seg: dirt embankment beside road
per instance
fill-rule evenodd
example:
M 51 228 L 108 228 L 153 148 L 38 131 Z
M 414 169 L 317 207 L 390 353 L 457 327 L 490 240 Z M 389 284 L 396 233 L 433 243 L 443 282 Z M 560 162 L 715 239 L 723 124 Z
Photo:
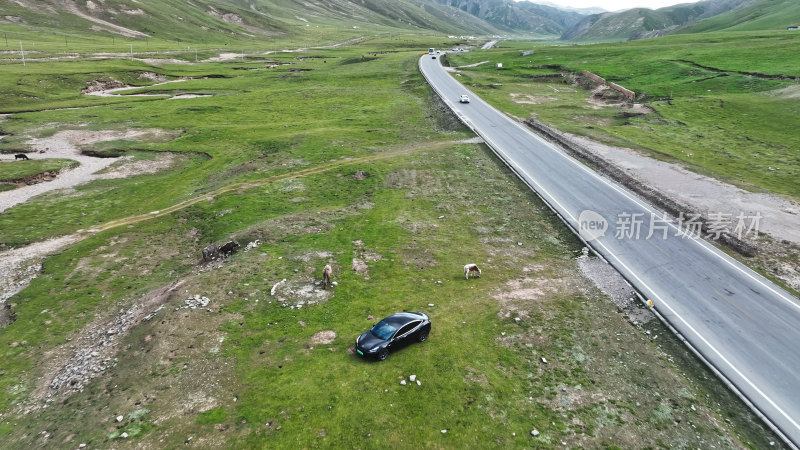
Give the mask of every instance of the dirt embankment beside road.
M 653 159 L 634 150 L 609 146 L 556 130 L 534 119 L 522 121 L 530 128 L 571 155 L 645 199 L 659 210 L 673 217 L 698 217 L 702 225 L 702 232 L 709 241 L 717 242 L 747 258 L 752 258 L 753 265 L 768 272 L 794 289 L 800 290 L 800 205 L 776 195 L 748 192 L 715 179 L 693 173 L 679 165 Z M 724 213 L 734 220 L 737 214 L 748 214 L 750 218 L 756 215 L 760 218 L 756 232 L 743 234 L 741 238 L 733 233 L 715 233 L 714 215 Z

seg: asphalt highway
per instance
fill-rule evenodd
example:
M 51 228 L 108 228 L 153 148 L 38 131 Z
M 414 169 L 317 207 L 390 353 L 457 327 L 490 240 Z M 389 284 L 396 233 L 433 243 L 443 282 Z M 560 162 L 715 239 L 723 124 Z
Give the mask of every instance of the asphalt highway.
M 424 55 L 418 65 L 428 82 L 451 109 L 529 186 L 590 246 L 620 272 L 652 305 L 656 312 L 687 341 L 690 346 L 749 406 L 792 446 L 800 447 L 800 301 L 778 286 L 741 264 L 702 239 L 691 236 L 693 221 L 690 216 L 682 223 L 668 218 L 620 185 L 598 174 L 477 97 L 443 69 L 438 58 Z M 720 211 L 720 226 L 735 232 L 735 226 L 744 226 L 743 231 L 757 226 L 757 218 L 725 216 L 730 212 Z M 458 103 L 462 94 L 470 95 L 470 103 Z M 731 220 L 730 226 L 723 226 L 727 219 Z

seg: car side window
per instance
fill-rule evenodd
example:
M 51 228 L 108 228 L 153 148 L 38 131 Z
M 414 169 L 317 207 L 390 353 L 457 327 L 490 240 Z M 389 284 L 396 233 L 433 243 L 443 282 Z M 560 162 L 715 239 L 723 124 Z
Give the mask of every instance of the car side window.
M 420 321 L 414 321 L 404 326 L 400 329 L 396 335 L 398 337 L 403 335 L 407 333 L 412 330 L 419 325 Z

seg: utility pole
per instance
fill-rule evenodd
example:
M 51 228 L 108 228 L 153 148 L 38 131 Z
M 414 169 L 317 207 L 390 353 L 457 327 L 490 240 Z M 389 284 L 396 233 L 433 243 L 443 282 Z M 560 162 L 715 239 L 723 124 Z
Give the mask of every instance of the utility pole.
M 132 44 L 130 44 L 130 58 L 133 59 L 133 55 Z
M 23 66 L 26 66 L 24 51 L 22 42 L 20 39 L 20 50 L 22 58 Z

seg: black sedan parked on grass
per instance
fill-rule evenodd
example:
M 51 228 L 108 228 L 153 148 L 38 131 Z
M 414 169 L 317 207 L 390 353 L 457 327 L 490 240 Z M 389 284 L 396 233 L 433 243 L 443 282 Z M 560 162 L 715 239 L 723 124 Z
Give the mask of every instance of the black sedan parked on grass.
M 431 328 L 430 316 L 422 312 L 401 312 L 389 316 L 377 323 L 372 329 L 365 332 L 356 339 L 356 352 L 361 356 L 377 358 L 379 360 L 384 360 L 388 357 L 389 353 L 413 342 L 424 342 L 427 338 Z

